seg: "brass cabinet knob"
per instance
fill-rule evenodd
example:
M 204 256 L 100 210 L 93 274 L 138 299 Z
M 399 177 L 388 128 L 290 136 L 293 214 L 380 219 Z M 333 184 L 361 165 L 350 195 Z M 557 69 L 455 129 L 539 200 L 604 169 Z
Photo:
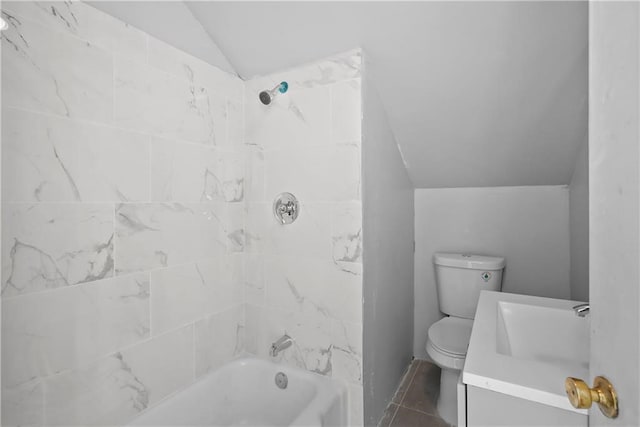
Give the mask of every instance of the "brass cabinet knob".
M 579 409 L 587 409 L 591 407 L 593 402 L 598 403 L 601 411 L 604 415 L 610 418 L 616 418 L 618 415 L 618 404 L 616 392 L 611 383 L 605 378 L 601 376 L 597 376 L 594 380 L 594 384 L 593 388 L 589 388 L 583 380 L 571 377 L 566 378 L 565 383 L 565 389 L 572 406 Z

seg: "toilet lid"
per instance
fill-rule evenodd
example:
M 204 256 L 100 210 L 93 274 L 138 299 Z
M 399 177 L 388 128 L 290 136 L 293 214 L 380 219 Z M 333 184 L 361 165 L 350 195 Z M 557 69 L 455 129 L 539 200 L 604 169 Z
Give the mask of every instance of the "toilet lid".
M 431 326 L 428 331 L 428 337 L 432 344 L 444 352 L 465 357 L 469 343 L 473 324 L 473 320 L 453 317 L 445 317 Z

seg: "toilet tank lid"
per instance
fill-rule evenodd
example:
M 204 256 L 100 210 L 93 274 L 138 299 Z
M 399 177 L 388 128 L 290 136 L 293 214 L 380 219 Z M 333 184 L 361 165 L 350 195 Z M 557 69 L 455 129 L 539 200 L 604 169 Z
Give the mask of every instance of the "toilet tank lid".
M 505 258 L 470 254 L 438 253 L 434 253 L 433 260 L 434 264 L 443 266 L 481 270 L 499 270 L 505 267 Z

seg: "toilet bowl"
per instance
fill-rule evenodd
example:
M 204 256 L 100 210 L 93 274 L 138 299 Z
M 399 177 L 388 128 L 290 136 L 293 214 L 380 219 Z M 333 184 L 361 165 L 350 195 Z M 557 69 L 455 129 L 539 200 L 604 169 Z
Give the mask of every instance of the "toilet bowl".
M 457 425 L 457 384 L 465 359 L 474 320 L 451 317 L 446 317 L 432 325 L 429 329 L 426 350 L 431 359 L 441 368 L 440 389 L 437 404 L 437 408 L 440 416 L 451 425 Z
M 460 370 L 464 367 L 464 362 L 473 324 L 473 320 L 453 317 L 445 317 L 431 326 L 428 332 L 427 347 L 427 351 L 430 357 L 438 364 L 442 367 L 450 369 Z
M 502 282 L 502 273 L 505 263 L 504 258 L 462 254 L 435 253 L 434 262 L 436 274 L 436 283 L 440 311 L 448 315 L 431 326 L 428 331 L 426 350 L 430 358 L 441 368 L 440 389 L 437 405 L 439 415 L 449 424 L 457 426 L 457 385 L 464 363 L 473 325 L 473 320 L 480 292 L 484 290 L 500 291 Z

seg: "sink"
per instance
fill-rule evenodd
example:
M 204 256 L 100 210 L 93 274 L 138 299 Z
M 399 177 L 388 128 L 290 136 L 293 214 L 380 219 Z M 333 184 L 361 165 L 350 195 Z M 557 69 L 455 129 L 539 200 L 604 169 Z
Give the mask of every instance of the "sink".
M 589 359 L 589 317 L 579 317 L 571 310 L 538 305 L 534 305 L 503 301 L 499 301 L 497 305 L 497 316 L 496 349 L 498 353 L 518 358 L 556 365 L 572 366 L 576 364 L 588 369 Z
M 587 378 L 589 374 L 590 316 L 580 317 L 575 314 L 572 307 L 582 302 L 497 292 L 481 291 L 462 376 L 462 383 L 582 414 L 587 414 L 586 410 L 573 408 L 565 395 L 564 382 L 566 377 Z

